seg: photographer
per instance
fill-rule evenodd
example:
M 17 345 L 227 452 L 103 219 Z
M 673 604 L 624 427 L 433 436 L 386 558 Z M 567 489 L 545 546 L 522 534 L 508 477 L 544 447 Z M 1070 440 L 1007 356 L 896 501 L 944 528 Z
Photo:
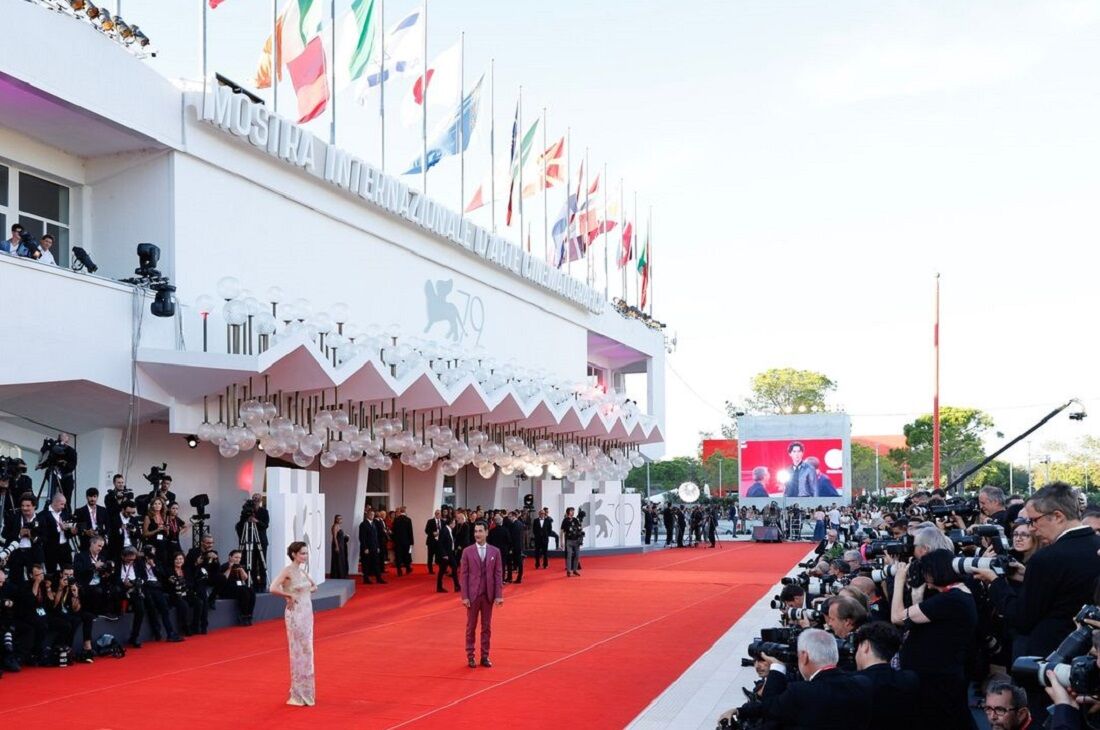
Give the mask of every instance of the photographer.
M 74 520 L 79 525 L 80 549 L 87 551 L 90 537 L 97 536 L 104 538 L 110 533 L 108 509 L 98 505 L 99 491 L 94 486 L 85 490 L 86 505 L 74 511 Z
M 44 563 L 45 559 L 42 540 L 43 532 L 39 516 L 35 512 L 36 501 L 32 493 L 25 493 L 19 498 L 20 512 L 17 518 L 11 520 L 6 524 L 3 539 L 5 550 L 9 552 L 7 563 L 10 581 L 19 586 L 28 580 L 32 565 Z
M 911 708 L 917 701 L 919 679 L 915 672 L 908 670 L 894 670 L 889 663 L 901 648 L 902 635 L 893 625 L 883 622 L 873 622 L 860 627 L 853 636 L 855 651 L 855 661 L 859 674 L 870 681 L 872 702 L 870 727 L 897 730 L 917 730 L 908 711 L 897 712 L 898 708 Z
M 978 616 L 975 601 L 970 591 L 959 579 L 952 566 L 955 553 L 946 549 L 936 549 L 921 556 L 913 563 L 923 576 L 923 586 L 913 589 L 912 605 L 906 608 L 904 595 L 910 563 L 897 563 L 891 610 L 892 623 L 909 629 L 900 651 L 900 668 L 915 671 L 920 678 L 920 699 L 915 708 L 915 718 L 922 726 L 967 729 L 974 727 L 967 700 L 966 667 L 973 653 Z M 934 588 L 938 593 L 922 600 L 923 594 Z
M 847 596 L 837 596 L 829 599 L 825 606 L 825 622 L 831 632 L 839 639 L 846 639 L 867 621 L 867 612 L 857 599 Z
M 45 569 L 40 563 L 31 566 L 29 580 L 19 590 L 19 595 L 16 600 L 16 608 L 20 621 L 29 627 L 31 637 L 31 650 L 28 663 L 34 665 L 43 665 L 48 663 L 48 656 L 50 649 L 50 629 L 48 617 L 49 599 Z
M 1005 496 L 1002 489 L 992 486 L 986 486 L 979 490 L 978 497 L 979 510 L 986 524 L 993 524 L 1000 525 L 1007 534 L 1011 525 L 1008 511 L 1005 504 Z
M 128 501 L 122 504 L 122 512 L 115 517 L 111 530 L 111 537 L 107 546 L 110 557 L 116 562 L 120 561 L 123 553 L 126 549 L 132 549 L 136 552 L 141 546 L 142 527 L 140 519 L 137 515 L 137 505 L 132 501 Z
M 244 503 L 236 527 L 236 531 L 241 549 L 251 551 L 249 563 L 254 574 L 254 585 L 261 591 L 266 589 L 266 572 L 264 568 L 268 544 L 267 532 L 270 521 L 269 513 L 262 505 L 263 496 L 259 493 L 254 493 L 249 500 Z
M 74 574 L 82 592 L 82 603 L 87 611 L 94 613 L 115 614 L 110 588 L 113 565 L 103 559 L 102 552 L 104 541 L 103 537 L 95 536 L 89 540 L 88 549 L 78 554 L 74 559 Z
M 566 546 L 565 557 L 567 576 L 579 576 L 579 553 L 584 537 L 584 530 L 581 520 L 574 516 L 574 507 L 568 507 L 561 525 L 562 538 Z M 678 534 L 682 536 L 682 530 L 678 529 Z
M 109 514 L 116 517 L 122 512 L 123 506 L 127 501 L 133 501 L 134 497 L 133 491 L 127 488 L 125 482 L 125 478 L 120 474 L 114 474 L 112 481 L 112 489 L 107 492 L 104 501 Z
M 1007 579 L 989 570 L 977 571 L 974 576 L 988 585 L 990 598 L 1010 629 L 1018 633 L 1021 639 L 1017 654 L 1047 656 L 1074 627 L 1074 617 L 1082 605 L 1090 603 L 1100 568 L 1100 537 L 1079 521 L 1079 506 L 1076 490 L 1064 483 L 1056 482 L 1040 488 L 1024 506 L 1021 514 L 1033 535 L 1046 545 L 1035 552 L 1028 562 L 1022 585 L 1015 591 Z
M 53 494 L 49 507 L 40 513 L 39 522 L 42 528 L 42 540 L 45 565 L 48 571 L 55 572 L 63 565 L 72 564 L 72 551 L 70 545 L 70 539 L 76 536 L 79 531 L 78 527 L 66 505 L 66 496 L 59 490 Z
M 2 671 L 20 672 L 19 653 L 29 645 L 31 634 L 29 628 L 18 618 L 18 591 L 14 583 L 8 581 L 8 571 L 0 567 L 0 657 L 2 657 Z
M 117 594 L 125 601 L 128 609 L 133 615 L 133 619 L 129 638 L 127 643 L 134 648 L 141 648 L 140 633 L 145 615 L 144 586 L 148 579 L 145 569 L 144 560 L 138 561 L 138 552 L 133 546 L 122 549 L 121 560 L 115 573 L 115 586 Z
M 176 609 L 177 619 L 181 632 L 186 636 L 197 634 L 206 634 L 208 629 L 208 606 L 205 596 L 201 595 L 192 573 L 187 570 L 185 554 L 177 551 L 172 558 L 172 567 L 167 576 L 168 594 L 170 605 Z
M 232 550 L 228 556 L 228 562 L 222 565 L 216 581 L 216 586 L 219 597 L 235 600 L 238 607 L 241 626 L 248 626 L 252 625 L 252 615 L 256 600 L 255 593 L 250 584 L 250 576 L 241 564 L 242 554 L 240 550 Z
M 146 582 L 144 586 L 144 597 L 146 604 L 146 611 L 150 618 L 150 627 L 155 641 L 162 641 L 162 632 L 169 642 L 177 643 L 183 640 L 173 627 L 169 607 L 169 597 L 166 591 L 168 577 L 167 572 L 161 569 L 160 562 L 155 553 L 156 549 L 151 546 L 144 555 L 144 563 L 146 578 Z
M 991 730 L 1029 730 L 1032 726 L 1032 719 L 1027 704 L 1027 695 L 1024 689 L 1004 680 L 990 682 L 986 689 L 982 707 Z M 1058 689 L 1062 689 L 1059 684 Z
M 848 586 L 860 592 L 867 598 L 867 622 L 877 621 L 890 622 L 889 607 L 882 598 L 874 581 L 869 577 L 862 575 L 853 578 Z
M 162 500 L 165 506 L 177 501 L 175 493 L 171 491 L 172 477 L 165 472 L 166 464 L 151 467 L 150 473 L 143 476 L 152 486 L 150 493 L 137 497 L 136 502 L 139 513 L 146 513 L 152 500 L 158 497 Z
M 837 643 L 833 636 L 822 630 L 808 629 L 801 632 L 797 641 L 797 667 L 804 681 L 790 683 L 783 693 L 745 704 L 735 712 L 739 720 L 764 719 L 776 722 L 779 728 L 814 730 L 865 730 L 870 728 L 872 686 L 867 678 L 843 672 L 836 668 L 839 658 Z M 764 654 L 761 658 L 770 664 L 770 672 L 786 673 L 786 667 L 776 659 Z
M 47 590 L 50 601 L 48 612 L 49 627 L 57 636 L 55 643 L 67 651 L 72 645 L 77 627 L 81 627 L 82 650 L 78 655 L 78 660 L 91 664 L 93 660 L 92 643 L 92 627 L 94 616 L 82 604 L 80 587 L 71 566 L 62 566 L 56 585 L 47 584 Z
M 194 547 L 189 551 L 185 560 L 185 566 L 191 577 L 195 591 L 198 597 L 205 602 L 210 609 L 214 608 L 217 595 L 216 590 L 219 580 L 221 563 L 218 554 L 214 549 L 214 537 L 207 535 L 201 539 L 200 546 Z

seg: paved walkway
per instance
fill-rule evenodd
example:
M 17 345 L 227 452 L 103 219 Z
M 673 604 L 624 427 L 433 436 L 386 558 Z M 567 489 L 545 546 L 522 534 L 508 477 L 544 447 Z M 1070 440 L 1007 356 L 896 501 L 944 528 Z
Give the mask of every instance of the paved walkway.
M 751 608 L 692 665 L 627 726 L 632 730 L 687 730 L 693 728 L 713 730 L 720 714 L 733 707 L 742 705 L 746 700 L 741 688 L 751 688 L 757 678 L 753 667 L 741 667 L 741 659 L 747 656 L 746 647 L 758 634 L 759 628 L 776 626 L 777 612 L 770 607 L 770 602 L 782 587 L 778 584 Z M 789 576 L 800 571 L 796 566 L 792 566 Z M 813 548 L 807 543 L 807 552 Z

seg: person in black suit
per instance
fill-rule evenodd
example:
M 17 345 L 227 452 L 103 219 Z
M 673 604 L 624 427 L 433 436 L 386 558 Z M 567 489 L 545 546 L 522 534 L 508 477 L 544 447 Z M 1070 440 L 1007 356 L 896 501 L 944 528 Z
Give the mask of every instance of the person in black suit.
M 104 498 L 104 505 L 112 516 L 116 516 L 121 514 L 124 502 L 134 500 L 134 495 L 132 491 L 127 488 L 123 475 L 119 474 L 115 474 L 112 480 L 112 489 L 108 490 Z
M 651 539 L 656 526 L 656 516 L 652 505 L 647 504 L 643 509 L 644 525 L 644 544 L 651 544 Z
M 379 571 L 382 575 L 386 573 L 386 565 L 388 546 L 388 542 L 391 536 L 386 524 L 384 510 L 375 513 L 373 523 L 379 547 L 377 562 Z
M 909 670 L 894 670 L 889 663 L 898 652 L 902 643 L 901 632 L 889 623 L 880 621 L 865 624 L 854 633 L 855 661 L 860 675 L 867 678 L 871 685 L 871 727 L 895 730 L 916 730 L 910 712 L 898 712 L 898 708 L 910 708 L 916 701 L 919 683 L 917 674 Z
M 80 537 L 80 550 L 87 551 L 90 537 L 98 535 L 105 540 L 110 530 L 108 515 L 108 510 L 98 504 L 99 492 L 97 488 L 91 487 L 86 490 L 86 505 L 74 511 L 74 520 L 79 525 Z
M 675 519 L 675 515 L 671 506 L 666 504 L 662 511 L 663 520 L 665 531 L 665 546 L 671 546 L 673 538 L 673 528 Z
M 426 522 L 424 531 L 426 536 L 427 555 L 427 567 L 429 574 L 433 574 L 433 563 L 437 556 L 437 537 L 442 526 L 440 510 L 435 510 L 433 517 Z
M 508 558 L 511 552 L 511 540 L 509 528 L 504 524 L 504 518 L 498 514 L 493 518 L 492 525 L 487 537 L 487 542 L 498 549 L 506 566 L 510 566 L 510 561 Z M 511 577 L 506 575 L 504 579 L 506 583 L 511 581 Z
M 681 507 L 677 507 L 675 512 L 676 520 L 676 539 L 677 547 L 684 547 L 684 536 L 686 528 L 686 517 L 684 509 Z
M 798 638 L 798 670 L 806 681 L 790 683 L 783 693 L 750 702 L 727 714 L 736 714 L 739 719 L 763 718 L 777 723 L 786 730 L 867 730 L 871 729 L 871 683 L 868 678 L 843 672 L 836 668 L 839 655 L 835 638 L 827 632 L 816 629 L 805 629 Z M 771 657 L 763 656 L 771 665 L 770 677 L 772 673 L 786 673 L 784 665 Z
M 1007 508 L 1004 491 L 998 487 L 986 486 L 979 490 L 978 497 L 979 508 L 987 524 L 996 524 L 1001 526 L 1007 534 L 1011 534 L 1011 522 Z
M 12 480 L 9 474 L 0 471 L 0 534 L 2 534 L 5 527 L 8 522 L 17 518 L 19 509 L 18 504 L 18 495 L 10 488 Z
M 123 550 L 129 546 L 139 550 L 141 546 L 142 526 L 141 518 L 137 514 L 137 505 L 132 501 L 128 501 L 123 504 L 121 513 L 113 518 L 107 545 L 108 554 L 114 562 L 118 562 L 121 558 Z
M 818 545 L 814 551 L 816 555 L 825 556 L 831 556 L 840 552 L 843 550 L 843 545 L 838 542 L 838 534 L 836 530 L 830 529 L 826 531 L 826 536 Z
M 42 540 L 44 534 L 39 517 L 35 512 L 36 502 L 32 493 L 25 493 L 19 498 L 20 512 L 17 517 L 7 522 L 3 536 L 4 549 L 10 551 L 7 563 L 10 578 L 14 586 L 20 586 L 28 580 L 31 566 L 45 562 Z
M 129 608 L 134 615 L 129 638 L 127 643 L 134 648 L 141 648 L 140 632 L 144 621 L 145 612 L 144 585 L 150 579 L 145 570 L 144 561 L 137 560 L 137 551 L 133 546 L 122 549 L 121 560 L 117 566 L 115 577 L 115 587 L 118 593 L 127 601 Z
M 245 626 L 252 626 L 252 616 L 256 601 L 256 596 L 251 577 L 242 564 L 242 552 L 238 550 L 231 550 L 228 555 L 228 561 L 220 566 L 220 572 L 214 579 L 218 596 L 236 601 L 238 608 L 240 625 Z
M 462 511 L 455 512 L 455 522 L 453 528 L 453 535 L 455 544 L 454 555 L 454 559 L 455 565 L 459 565 L 462 551 L 467 547 L 474 543 L 473 532 L 473 525 L 467 518 L 467 514 Z
M 454 592 L 459 592 L 460 588 L 458 576 L 458 566 L 455 557 L 455 545 L 453 529 L 454 523 L 454 515 L 449 515 L 442 520 L 440 529 L 437 534 L 435 543 L 436 557 L 439 567 L 439 573 L 437 577 L 437 592 L 447 593 L 442 584 L 446 573 L 450 569 L 453 584 Z
M 508 578 L 513 579 L 516 584 L 522 583 L 524 567 L 525 547 L 525 525 L 518 514 L 513 513 L 509 515 L 509 520 L 506 524 L 509 534 L 510 559 L 506 561 L 508 566 Z
M 1047 656 L 1075 627 L 1073 618 L 1083 605 L 1091 603 L 1100 568 L 1100 536 L 1080 521 L 1080 507 L 1075 488 L 1062 482 L 1054 482 L 1039 489 L 1026 503 L 1020 514 L 1027 522 L 1035 536 L 1046 545 L 1035 552 L 1028 561 L 1021 587 L 1014 589 L 1006 578 L 988 570 L 975 572 L 975 577 L 988 585 L 989 597 L 1009 628 L 1017 632 L 1021 640 L 1014 645 L 1014 656 Z M 1048 700 L 1042 690 L 1029 691 L 1030 709 L 1037 725 L 1045 723 Z
M 820 470 L 820 461 L 815 457 L 808 457 L 805 461 L 813 471 L 812 479 L 815 491 L 813 496 L 822 497 L 834 498 L 840 496 L 830 478 Z
M 549 517 L 547 508 L 543 507 L 539 512 L 532 526 L 534 536 L 535 548 L 535 569 L 546 568 L 548 564 L 548 548 L 550 536 L 554 532 L 553 527 L 553 519 Z
M 398 513 L 393 522 L 394 560 L 398 576 L 402 575 L 402 569 L 409 575 L 412 571 L 412 550 L 414 543 L 414 533 L 412 520 L 408 517 L 405 506 L 398 507 Z
M 61 490 L 54 493 L 49 506 L 39 514 L 39 520 L 42 530 L 42 543 L 46 569 L 48 573 L 56 573 L 62 565 L 72 565 L 72 551 L 69 540 L 78 534 L 78 526 L 67 506 L 67 499 Z
M 379 539 L 374 520 L 374 510 L 368 507 L 363 520 L 359 526 L 358 531 L 362 577 L 363 584 L 371 584 L 370 576 L 373 576 L 378 583 L 385 583 L 381 576 L 380 569 L 381 558 L 379 548 Z

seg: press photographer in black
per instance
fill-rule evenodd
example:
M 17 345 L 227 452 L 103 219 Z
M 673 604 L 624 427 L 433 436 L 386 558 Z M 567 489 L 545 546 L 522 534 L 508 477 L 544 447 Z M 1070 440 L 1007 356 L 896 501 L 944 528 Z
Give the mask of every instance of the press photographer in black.
M 219 597 L 235 600 L 238 606 L 240 624 L 249 627 L 252 623 L 252 615 L 256 601 L 255 592 L 252 587 L 250 576 L 241 563 L 242 555 L 241 550 L 232 550 L 228 556 L 228 561 L 220 567 L 218 576 L 215 580 L 216 590 Z
M 93 662 L 92 645 L 92 631 L 94 616 L 83 604 L 80 587 L 71 566 L 63 566 L 55 583 L 51 581 L 47 583 L 47 594 L 50 600 L 47 611 L 50 628 L 56 637 L 55 644 L 68 649 L 72 645 L 77 628 L 81 628 L 82 650 L 77 656 L 79 660 L 88 663 Z
M 6 564 L 11 582 L 16 585 L 21 585 L 29 579 L 31 565 L 44 563 L 45 559 L 42 541 L 43 531 L 39 517 L 35 512 L 35 497 L 30 493 L 25 493 L 19 498 L 20 512 L 14 519 L 8 520 L 5 526 L 1 548 L 7 555 Z
M 168 584 L 168 574 L 161 566 L 155 552 L 156 548 L 150 545 L 143 555 L 147 580 L 144 589 L 146 613 L 149 617 L 150 628 L 155 641 L 161 641 L 163 636 L 170 642 L 179 642 L 183 640 L 173 627 L 169 605 Z
M 752 701 L 726 715 L 735 714 L 739 721 L 762 719 L 770 721 L 781 730 L 870 730 L 872 686 L 868 678 L 838 670 L 839 652 L 836 640 L 831 634 L 819 629 L 805 629 L 797 638 L 797 667 L 803 681 L 790 682 L 782 693 Z M 772 672 L 786 674 L 786 665 L 773 657 L 765 654 L 760 657 L 771 665 L 767 681 L 771 681 Z
M 194 634 L 206 634 L 208 629 L 208 605 L 204 595 L 200 592 L 192 573 L 186 569 L 186 556 L 181 552 L 174 552 L 172 559 L 172 566 L 167 576 L 169 604 L 176 610 L 179 631 L 188 637 Z
M 85 506 L 81 507 L 74 511 L 73 516 L 79 527 L 79 541 L 81 550 L 87 550 L 90 538 L 95 535 L 106 539 L 110 529 L 110 523 L 107 509 L 99 504 L 99 490 L 93 486 L 85 490 Z
M 210 609 L 214 608 L 216 597 L 216 588 L 221 566 L 218 554 L 214 548 L 214 538 L 210 535 L 204 535 L 201 540 L 200 545 L 190 549 L 185 559 L 185 566 L 189 573 L 197 596 L 206 603 Z
M 255 492 L 243 505 L 236 527 L 237 534 L 242 551 L 250 551 L 246 564 L 250 566 L 254 585 L 257 591 L 265 591 L 267 583 L 266 559 L 268 543 L 267 532 L 270 521 L 269 513 L 263 506 L 263 495 Z
M 905 599 L 909 562 L 896 562 L 891 608 L 892 622 L 908 631 L 900 651 L 900 668 L 914 671 L 920 678 L 919 698 L 913 709 L 914 719 L 923 727 L 935 727 L 947 730 L 972 730 L 975 726 L 967 701 L 967 666 L 975 651 L 975 636 L 978 618 L 974 597 L 952 567 L 955 554 L 948 549 L 936 549 L 922 556 L 913 565 L 923 574 L 923 585 L 913 589 L 908 605 Z
M 125 479 L 122 474 L 115 474 L 112 479 L 112 489 L 108 491 L 104 498 L 104 506 L 107 508 L 110 515 L 115 516 L 119 515 L 122 511 L 123 506 L 125 502 L 134 500 L 135 496 L 133 491 L 126 486 Z
M 855 663 L 860 675 L 868 679 L 871 685 L 871 728 L 889 728 L 893 730 L 916 730 L 912 715 L 907 709 L 899 712 L 899 708 L 910 708 L 917 701 L 919 680 L 915 672 L 908 670 L 896 670 L 889 664 L 901 647 L 902 635 L 891 623 L 876 621 L 861 626 L 854 634 Z
M 122 549 L 121 559 L 117 567 L 115 577 L 115 589 L 120 598 L 126 602 L 128 610 L 133 614 L 130 635 L 127 643 L 133 648 L 141 648 L 140 634 L 145 615 L 145 599 L 144 587 L 148 579 L 145 569 L 144 560 L 138 560 L 138 552 L 133 546 Z
M 107 547 L 110 558 L 116 562 L 120 561 L 123 553 L 128 548 L 136 551 L 141 547 L 142 523 L 137 514 L 137 507 L 134 501 L 123 502 L 121 513 L 114 517 Z

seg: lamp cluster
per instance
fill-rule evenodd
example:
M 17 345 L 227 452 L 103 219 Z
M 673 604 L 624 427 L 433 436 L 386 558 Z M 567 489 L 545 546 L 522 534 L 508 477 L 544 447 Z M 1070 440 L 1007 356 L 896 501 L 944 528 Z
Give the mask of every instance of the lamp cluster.
M 243 401 L 231 389 L 224 401 L 219 395 L 219 413 L 217 423 L 205 417 L 196 434 L 198 441 L 216 444 L 222 456 L 229 458 L 258 447 L 272 457 L 287 457 L 303 469 L 317 460 L 327 469 L 342 461 L 357 462 L 363 459 L 370 469 L 389 470 L 395 461 L 426 472 L 439 462 L 443 473 L 451 477 L 470 464 L 486 479 L 498 472 L 506 476 L 517 475 L 533 478 L 622 480 L 632 468 L 645 463 L 635 448 L 619 443 L 588 438 L 552 437 L 545 432 L 484 423 L 476 418 L 446 418 L 441 414 L 399 410 L 391 405 L 391 413 L 379 412 L 363 403 L 324 405 L 323 396 L 283 395 L 257 397 L 245 391 Z
M 90 0 L 31 0 L 42 6 L 82 20 L 141 57 L 157 55 L 150 47 L 150 40 L 137 25 L 129 25 L 118 15 L 113 15 L 107 10 L 97 5 Z

